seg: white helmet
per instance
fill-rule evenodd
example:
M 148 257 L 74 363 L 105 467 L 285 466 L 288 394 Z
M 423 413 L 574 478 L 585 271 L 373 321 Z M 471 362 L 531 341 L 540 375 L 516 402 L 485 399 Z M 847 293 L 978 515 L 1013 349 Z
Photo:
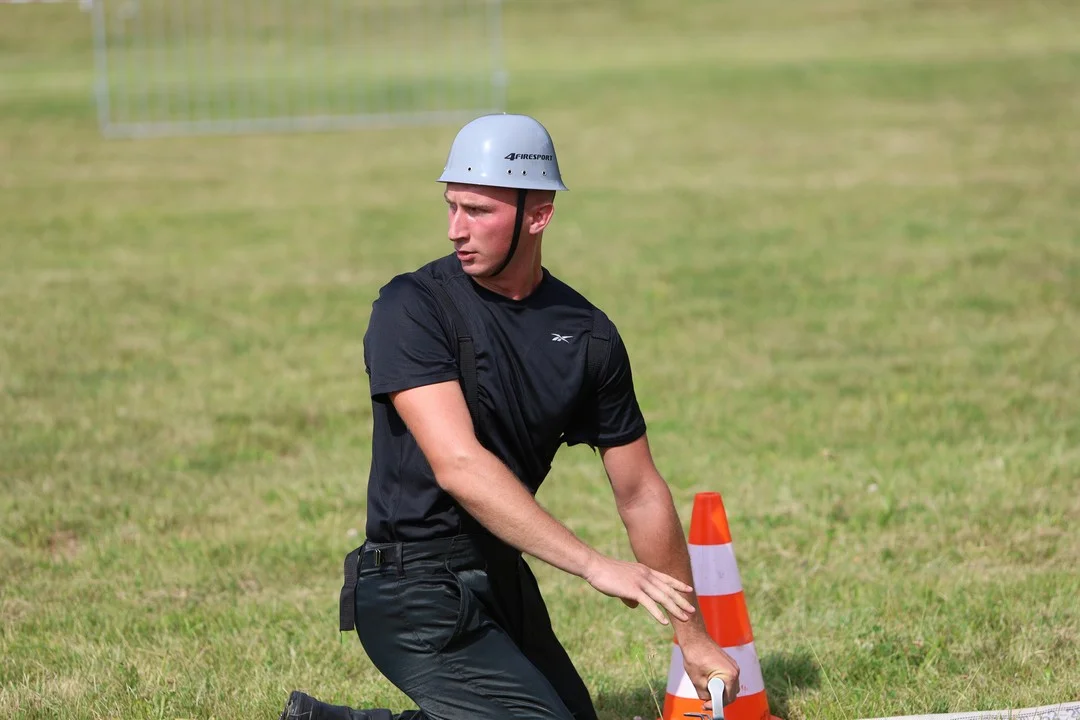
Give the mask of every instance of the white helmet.
M 477 118 L 465 125 L 458 133 L 451 147 L 443 172 L 437 181 L 528 190 L 568 190 L 562 181 L 552 139 L 543 125 L 532 117 L 512 114 L 493 114 Z

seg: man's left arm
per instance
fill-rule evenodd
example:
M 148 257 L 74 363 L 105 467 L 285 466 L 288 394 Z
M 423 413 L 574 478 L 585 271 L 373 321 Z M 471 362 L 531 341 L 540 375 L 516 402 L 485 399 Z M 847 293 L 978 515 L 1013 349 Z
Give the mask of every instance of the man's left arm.
M 601 454 L 612 488 L 620 517 L 626 529 L 633 553 L 640 563 L 694 586 L 686 538 L 667 483 L 656 468 L 648 443 L 644 435 L 631 443 L 616 447 L 601 448 Z M 702 699 L 709 699 L 707 685 L 710 675 L 720 673 L 726 686 L 725 705 L 733 702 L 738 692 L 738 668 L 734 660 L 715 643 L 707 633 L 695 593 L 689 593 L 688 598 L 698 611 L 690 614 L 687 620 L 671 619 L 684 659 L 687 673 Z

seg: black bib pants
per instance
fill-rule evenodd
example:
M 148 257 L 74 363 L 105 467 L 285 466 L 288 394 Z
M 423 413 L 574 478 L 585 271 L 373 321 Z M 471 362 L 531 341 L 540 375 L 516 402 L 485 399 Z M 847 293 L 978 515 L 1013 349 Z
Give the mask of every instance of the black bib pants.
M 532 572 L 520 554 L 503 545 L 463 535 L 447 539 L 394 543 L 366 543 L 360 548 L 355 586 L 355 627 L 366 653 L 380 672 L 420 707 L 394 715 L 388 710 L 357 710 L 326 705 L 322 717 L 328 720 L 508 720 L 595 720 L 596 714 L 586 686 L 552 630 L 549 616 Z

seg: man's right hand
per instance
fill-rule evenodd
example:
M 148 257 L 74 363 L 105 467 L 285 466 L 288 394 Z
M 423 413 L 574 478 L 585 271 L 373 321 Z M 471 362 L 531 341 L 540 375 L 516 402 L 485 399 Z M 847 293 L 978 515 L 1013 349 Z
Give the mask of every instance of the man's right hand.
M 596 554 L 590 560 L 582 577 L 597 590 L 609 596 L 619 598 L 631 608 L 641 604 L 660 624 L 670 624 L 664 613 L 685 622 L 695 610 L 694 606 L 682 593 L 692 592 L 692 587 L 672 577 L 640 563 L 622 561 Z
M 725 689 L 723 702 L 725 706 L 734 702 L 739 692 L 740 669 L 734 659 L 715 642 L 710 637 L 682 646 L 685 672 L 702 700 L 709 700 L 708 682 L 713 677 L 719 677 L 724 681 Z M 706 702 L 706 709 L 712 709 L 711 703 Z

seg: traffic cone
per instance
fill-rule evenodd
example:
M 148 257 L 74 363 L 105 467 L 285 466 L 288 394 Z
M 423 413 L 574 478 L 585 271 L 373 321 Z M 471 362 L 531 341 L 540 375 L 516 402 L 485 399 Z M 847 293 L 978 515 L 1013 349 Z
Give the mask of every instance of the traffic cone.
M 770 714 L 763 680 L 741 582 L 732 546 L 730 531 L 721 495 L 715 491 L 695 495 L 688 546 L 693 576 L 693 583 L 707 632 L 735 661 L 740 669 L 740 690 L 736 700 L 724 709 L 725 720 L 779 720 Z M 703 704 L 685 672 L 682 653 L 676 640 L 673 646 L 662 720 L 683 720 L 686 713 L 703 713 Z

